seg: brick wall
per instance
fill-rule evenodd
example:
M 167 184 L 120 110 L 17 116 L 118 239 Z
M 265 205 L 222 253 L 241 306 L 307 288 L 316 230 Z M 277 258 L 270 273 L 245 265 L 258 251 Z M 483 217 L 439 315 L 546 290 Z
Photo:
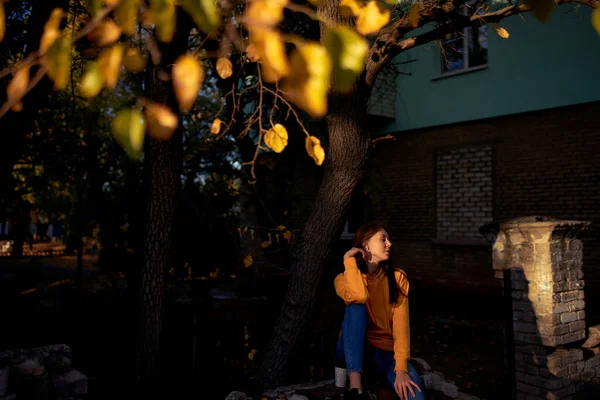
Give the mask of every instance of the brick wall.
M 600 112 L 600 103 L 596 102 L 568 107 L 413 131 L 398 133 L 396 140 L 377 147 L 371 176 L 383 195 L 373 200 L 373 216 L 387 222 L 394 242 L 395 256 L 413 279 L 425 279 L 453 286 L 478 285 L 494 285 L 490 246 L 473 240 L 476 236 L 472 229 L 461 239 L 457 237 L 443 241 L 438 240 L 437 198 L 439 171 L 438 156 L 478 146 L 491 147 L 492 159 L 492 208 L 489 220 L 504 220 L 527 215 L 544 215 L 564 219 L 576 219 L 592 221 L 592 228 L 583 239 L 586 292 L 600 289 L 600 245 L 597 239 L 597 230 L 600 225 Z
M 477 228 L 492 220 L 492 145 L 471 146 L 437 152 L 436 160 L 436 209 L 437 213 L 436 238 L 440 240 L 482 240 Z

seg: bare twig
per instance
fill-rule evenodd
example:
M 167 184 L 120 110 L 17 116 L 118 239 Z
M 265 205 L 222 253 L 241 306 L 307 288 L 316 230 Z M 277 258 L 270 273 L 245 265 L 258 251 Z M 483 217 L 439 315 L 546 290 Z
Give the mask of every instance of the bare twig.
M 372 141 L 372 145 L 375 146 L 380 143 L 389 140 L 396 140 L 396 138 L 390 134 L 380 137 L 377 138 Z

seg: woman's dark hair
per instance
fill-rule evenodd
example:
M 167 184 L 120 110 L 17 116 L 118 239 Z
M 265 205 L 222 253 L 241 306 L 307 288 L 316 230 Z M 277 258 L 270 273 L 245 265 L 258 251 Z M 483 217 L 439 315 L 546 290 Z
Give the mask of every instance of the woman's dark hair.
M 353 247 L 363 248 L 363 244 L 373 237 L 376 234 L 382 230 L 385 230 L 383 223 L 379 221 L 371 221 L 358 228 L 354 235 L 353 242 Z M 388 279 L 389 293 L 389 301 L 391 305 L 398 301 L 399 290 L 395 275 L 395 270 L 391 254 L 390 252 L 390 258 L 387 260 L 380 263 L 380 267 L 384 270 Z M 366 262 L 362 257 L 357 259 L 357 263 L 360 269 L 363 273 L 367 273 Z M 408 296 L 407 292 L 402 295 Z

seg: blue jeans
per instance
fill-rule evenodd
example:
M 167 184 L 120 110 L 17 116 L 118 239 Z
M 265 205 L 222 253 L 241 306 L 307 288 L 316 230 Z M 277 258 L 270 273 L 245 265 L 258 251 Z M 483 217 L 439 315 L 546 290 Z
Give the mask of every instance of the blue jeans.
M 363 372 L 363 358 L 366 340 L 367 314 L 366 306 L 363 304 L 349 304 L 346 308 L 343 322 L 342 323 L 342 331 L 336 346 L 336 356 L 339 362 L 345 362 L 346 367 L 348 372 Z M 386 378 L 389 384 L 393 387 L 396 378 L 395 367 L 394 353 L 376 348 L 373 348 L 373 359 L 378 369 Z M 422 383 L 418 374 L 409 362 L 408 364 L 408 374 L 412 381 L 414 382 L 421 388 L 421 392 L 415 391 L 416 396 L 414 397 L 409 394 L 409 399 L 414 400 L 425 400 Z

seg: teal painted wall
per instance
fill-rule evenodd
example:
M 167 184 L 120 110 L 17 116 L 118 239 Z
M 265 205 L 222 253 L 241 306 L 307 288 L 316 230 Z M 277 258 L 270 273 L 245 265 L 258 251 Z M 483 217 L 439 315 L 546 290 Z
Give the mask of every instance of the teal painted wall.
M 519 16 L 510 17 L 499 24 L 509 32 L 510 38 L 502 40 L 488 24 L 488 65 L 485 69 L 437 79 L 440 75 L 440 53 L 438 43 L 430 43 L 400 55 L 398 61 L 413 59 L 418 61 L 399 66 L 401 71 L 412 74 L 412 76 L 399 75 L 397 80 L 396 119 L 385 126 L 384 133 L 407 130 L 538 110 L 600 100 L 600 38 L 591 24 L 591 8 L 583 6 L 577 11 L 573 5 L 565 5 L 555 9 L 548 24 L 541 24 L 529 14 L 524 14 L 525 21 Z

